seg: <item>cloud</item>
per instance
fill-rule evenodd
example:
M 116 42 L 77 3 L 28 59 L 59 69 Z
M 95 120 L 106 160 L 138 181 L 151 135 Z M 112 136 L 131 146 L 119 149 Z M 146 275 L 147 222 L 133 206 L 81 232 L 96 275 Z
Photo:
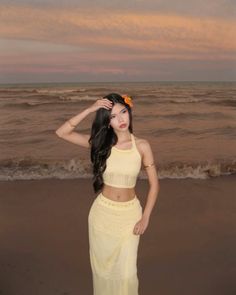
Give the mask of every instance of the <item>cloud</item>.
M 236 48 L 236 44 L 234 36 L 236 29 L 236 22 L 231 20 L 184 17 L 176 15 L 165 15 L 154 13 L 142 14 L 111 12 L 107 13 L 103 10 L 95 11 L 80 10 L 50 9 L 46 10 L 27 7 L 15 7 L 5 6 L 1 7 L 0 34 L 2 38 L 16 39 L 47 42 L 58 44 L 79 46 L 89 51 L 108 52 L 112 49 L 113 54 L 121 53 L 125 54 L 146 53 L 154 54 L 158 56 L 166 55 L 175 57 L 179 55 L 182 59 L 184 53 L 187 57 L 192 55 L 205 56 L 212 56 L 212 54 L 226 57 L 228 52 L 230 59 Z
M 72 10 L 75 9 L 86 9 L 92 11 L 102 9 L 106 9 L 109 15 L 109 11 L 131 12 L 136 13 L 157 12 L 161 14 L 173 14 L 185 16 L 217 17 L 234 19 L 236 12 L 235 0 L 197 0 L 199 1 L 191 0 L 170 0 L 172 1 L 164 0 L 111 0 L 70 0 L 42 0 L 38 1 L 32 0 L 1 0 L 1 4 L 21 7 L 22 5 L 34 8 L 41 8 L 45 9 L 52 8 L 61 8 L 63 9 L 68 8 Z
M 1 5 L 0 10 L 0 65 L 4 73 L 66 73 L 89 73 L 119 76 L 126 75 L 132 76 L 145 75 L 149 72 L 155 77 L 155 73 L 160 74 L 158 66 L 162 65 L 162 73 L 167 75 L 174 71 L 174 67 L 181 67 L 185 60 L 190 69 L 192 64 L 196 69 L 198 62 L 202 62 L 202 72 L 205 65 L 212 67 L 217 60 L 218 69 L 224 69 L 224 62 L 228 71 L 235 61 L 236 42 L 235 41 L 236 21 L 232 19 L 202 17 L 193 17 L 175 14 L 155 12 L 142 12 L 107 10 L 102 8 L 96 9 L 87 9 L 51 7 L 45 9 L 40 7 Z M 171 68 L 172 62 L 173 68 L 167 71 L 164 67 Z

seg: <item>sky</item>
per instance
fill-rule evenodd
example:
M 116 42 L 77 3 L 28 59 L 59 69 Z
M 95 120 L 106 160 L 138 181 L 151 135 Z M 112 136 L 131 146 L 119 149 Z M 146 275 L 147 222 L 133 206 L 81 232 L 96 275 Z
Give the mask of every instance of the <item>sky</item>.
M 92 0 L 56 0 L 40 1 L 27 0 L 10 1 L 0 0 L 0 83 L 85 82 L 115 82 L 128 81 L 132 82 L 149 81 L 236 81 L 236 8 L 235 0 L 127 0 L 102 0 L 98 1 Z

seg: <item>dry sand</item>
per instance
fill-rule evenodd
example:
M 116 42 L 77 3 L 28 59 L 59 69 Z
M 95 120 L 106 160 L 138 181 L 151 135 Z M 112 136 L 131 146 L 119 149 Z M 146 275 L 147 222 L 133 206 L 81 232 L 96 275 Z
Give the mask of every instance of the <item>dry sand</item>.
M 229 295 L 236 294 L 236 191 L 236 175 L 205 180 L 196 180 L 190 179 L 180 180 L 160 179 L 161 188 L 156 205 L 152 213 L 149 226 L 140 240 L 138 259 L 138 272 L 140 288 L 140 295 Z M 91 179 L 64 180 L 53 179 L 47 180 L 0 182 L 0 233 L 1 237 L 0 250 L 0 295 L 92 295 L 92 278 L 89 261 L 87 216 L 95 195 L 92 189 Z M 143 207 L 148 189 L 148 180 L 138 180 L 136 191 Z

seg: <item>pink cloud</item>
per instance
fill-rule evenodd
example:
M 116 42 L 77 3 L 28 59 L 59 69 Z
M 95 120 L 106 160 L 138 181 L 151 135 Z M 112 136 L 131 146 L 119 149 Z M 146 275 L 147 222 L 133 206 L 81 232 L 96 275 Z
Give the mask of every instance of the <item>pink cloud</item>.
M 187 59 L 188 56 L 205 54 L 213 52 L 214 54 L 219 53 L 220 57 L 224 52 L 224 56 L 228 53 L 234 53 L 236 48 L 236 42 L 234 36 L 236 29 L 236 22 L 222 19 L 197 18 L 174 15 L 146 14 L 123 13 L 109 10 L 109 14 L 102 10 L 100 11 L 83 10 L 49 9 L 46 10 L 27 7 L 1 6 L 0 35 L 5 38 L 49 42 L 57 44 L 62 44 L 80 46 L 86 49 L 92 49 L 91 55 L 101 52 L 108 52 L 112 49 L 114 54 L 119 53 L 125 55 L 136 53 L 145 54 L 147 53 L 165 55 L 177 57 L 178 53 L 182 59 L 184 53 Z
M 0 35 L 5 44 L 0 51 L 0 64 L 2 73 L 63 73 L 67 74 L 74 73 L 83 73 L 121 75 L 137 75 L 151 71 L 155 74 L 159 71 L 163 74 L 163 69 L 143 67 L 143 64 L 152 64 L 156 62 L 181 61 L 192 61 L 196 65 L 198 60 L 212 62 L 216 60 L 223 62 L 235 60 L 236 43 L 235 39 L 236 21 L 217 18 L 191 17 L 176 15 L 167 15 L 155 13 L 137 13 L 113 11 L 98 10 L 94 11 L 89 10 L 49 8 L 47 10 L 38 8 L 6 6 L 1 5 L 0 9 L 1 13 L 0 24 Z

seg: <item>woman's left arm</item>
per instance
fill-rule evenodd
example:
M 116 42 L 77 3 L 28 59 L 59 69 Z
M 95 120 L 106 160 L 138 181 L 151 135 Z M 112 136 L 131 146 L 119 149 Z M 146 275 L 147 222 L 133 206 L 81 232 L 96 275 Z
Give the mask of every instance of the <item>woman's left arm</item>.
M 147 140 L 142 140 L 142 143 L 139 145 L 142 152 L 142 161 L 148 177 L 149 185 L 149 189 L 146 204 L 144 209 L 143 212 L 141 220 L 135 225 L 134 230 L 134 234 L 143 234 L 146 229 L 148 225 L 150 216 L 157 199 L 160 188 L 160 186 L 158 178 L 156 169 L 155 162 L 150 144 Z
M 157 174 L 155 162 L 150 144 L 147 140 L 144 140 L 143 145 L 142 143 L 143 159 L 142 157 L 144 167 L 146 171 L 148 177 L 149 185 L 149 190 L 148 194 L 145 208 L 143 212 L 143 216 L 149 218 L 150 216 L 157 199 L 160 188 L 160 186 Z

